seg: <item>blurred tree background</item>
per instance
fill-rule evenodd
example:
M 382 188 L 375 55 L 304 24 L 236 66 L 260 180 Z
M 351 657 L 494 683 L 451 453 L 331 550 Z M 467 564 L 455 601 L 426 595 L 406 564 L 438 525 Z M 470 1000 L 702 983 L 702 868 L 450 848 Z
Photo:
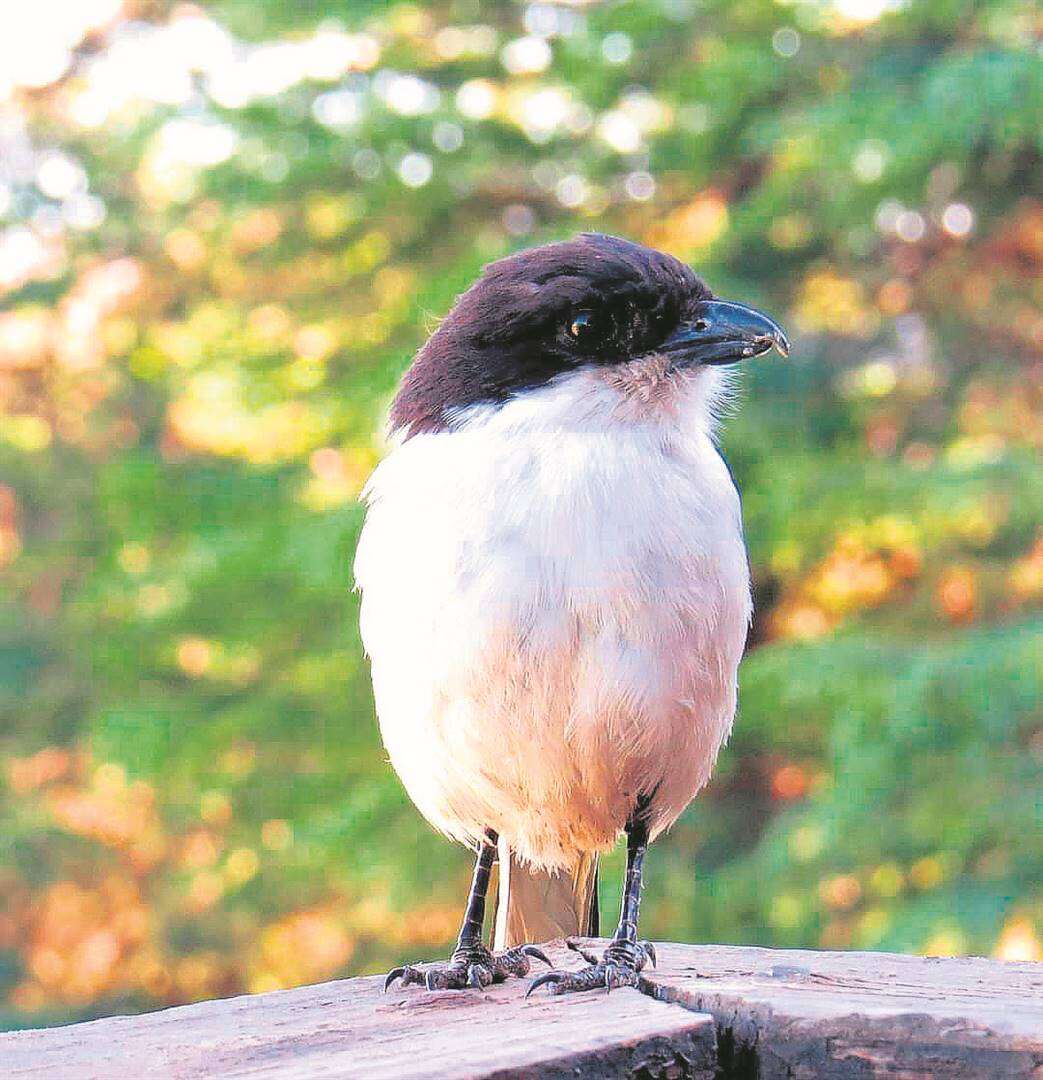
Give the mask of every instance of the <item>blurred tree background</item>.
M 651 856 L 647 931 L 650 937 L 1043 958 L 1043 378 L 1043 17 L 1031 0 L 632 0 L 568 3 L 221 0 L 200 6 L 153 0 L 39 0 L 0 11 L 0 612 L 1 1022 L 48 1023 L 364 972 L 443 952 L 456 930 L 470 856 L 435 836 L 407 803 L 380 750 L 350 584 L 360 486 L 383 450 L 382 413 L 413 350 L 483 263 L 526 245 L 596 228 L 644 240 L 689 260 L 720 292 L 775 312 L 796 338 L 791 360 L 753 363 L 725 447 L 744 493 L 758 612 L 742 674 L 741 717 L 713 784 Z M 601 880 L 609 921 L 616 906 L 618 853 Z

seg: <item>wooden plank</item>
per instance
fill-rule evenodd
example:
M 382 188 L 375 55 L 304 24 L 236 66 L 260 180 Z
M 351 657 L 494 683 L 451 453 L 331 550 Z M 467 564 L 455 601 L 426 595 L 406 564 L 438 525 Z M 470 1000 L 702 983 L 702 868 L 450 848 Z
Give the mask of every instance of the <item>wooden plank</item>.
M 753 1078 L 943 1078 L 1013 1077 L 1043 1080 L 1043 964 L 730 947 L 659 944 L 659 968 L 648 975 L 654 998 L 629 989 L 556 997 L 541 992 L 525 1001 L 526 981 L 515 980 L 481 991 L 429 993 L 413 986 L 383 995 L 379 978 L 356 979 L 264 995 L 203 1003 L 136 1017 L 113 1018 L 69 1027 L 0 1035 L 0 1076 L 76 1080 L 160 1077 L 189 1080 L 199 1077 L 295 1080 L 335 1078 L 518 1077 L 620 1077 L 749 1080 Z M 558 966 L 579 968 L 578 957 L 557 943 L 549 947 Z
M 481 991 L 430 992 L 416 987 L 382 993 L 382 978 L 360 978 L 293 990 L 184 1006 L 141 1016 L 112 1018 L 59 1028 L 0 1035 L 0 1075 L 6 1078 L 55 1078 L 59 1080 L 112 1080 L 143 1077 L 302 1080 L 355 1077 L 379 1080 L 444 1077 L 565 1078 L 632 1076 L 713 1080 L 716 1037 L 712 1019 L 646 996 L 632 989 L 555 998 L 544 995 L 523 999 L 529 980 L 516 980 Z
M 1001 963 L 979 958 L 928 958 L 889 954 L 775 950 L 755 948 L 663 944 L 659 948 L 659 968 L 651 977 L 662 999 L 715 1016 L 723 1074 L 766 1078 L 840 1078 L 878 1076 L 912 1078 L 1028 1077 L 1043 1080 L 1043 963 Z

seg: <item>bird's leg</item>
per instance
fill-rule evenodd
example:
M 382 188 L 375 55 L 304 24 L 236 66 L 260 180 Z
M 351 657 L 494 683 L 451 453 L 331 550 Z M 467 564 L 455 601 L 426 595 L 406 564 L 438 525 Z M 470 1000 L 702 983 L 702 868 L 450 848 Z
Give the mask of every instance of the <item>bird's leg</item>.
M 637 935 L 643 864 L 648 844 L 648 829 L 646 815 L 648 800 L 643 798 L 626 826 L 627 844 L 627 865 L 618 927 L 601 959 L 570 941 L 566 943 L 587 962 L 588 967 L 578 972 L 551 971 L 534 980 L 526 995 L 543 985 L 550 984 L 551 992 L 556 994 L 604 987 L 608 990 L 623 984 L 642 988 L 641 971 L 649 960 L 655 966 L 656 956 L 652 942 L 639 941 Z
M 498 953 L 491 952 L 482 941 L 486 899 L 491 870 L 497 851 L 497 834 L 489 830 L 479 847 L 464 917 L 456 948 L 447 962 L 430 965 L 423 969 L 415 965 L 394 968 L 387 976 L 384 987 L 385 992 L 396 979 L 401 979 L 403 986 L 413 983 L 426 985 L 429 990 L 444 989 L 482 988 L 492 983 L 504 981 L 509 975 L 525 976 L 530 970 L 530 957 L 535 957 L 550 965 L 550 961 L 541 950 L 531 945 L 524 945 Z

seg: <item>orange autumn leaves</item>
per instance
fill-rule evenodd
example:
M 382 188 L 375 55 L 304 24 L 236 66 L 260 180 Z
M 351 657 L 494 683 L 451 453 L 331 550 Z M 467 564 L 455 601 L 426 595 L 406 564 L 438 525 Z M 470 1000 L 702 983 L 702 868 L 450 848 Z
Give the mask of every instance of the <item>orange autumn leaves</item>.
M 38 888 L 11 869 L 3 875 L 6 906 L 0 917 L 0 947 L 16 953 L 23 973 L 8 995 L 9 1005 L 27 1015 L 120 1000 L 169 1004 L 246 991 L 257 992 L 326 979 L 346 970 L 361 941 L 373 939 L 421 949 L 450 935 L 456 910 L 429 904 L 401 918 L 379 894 L 357 899 L 335 893 L 315 902 L 304 896 L 296 907 L 271 917 L 235 904 L 236 893 L 263 871 L 266 861 L 287 856 L 295 836 L 289 821 L 265 820 L 251 843 L 238 823 L 232 798 L 221 790 L 203 793 L 195 813 L 179 827 L 172 825 L 184 808 L 160 807 L 156 789 L 146 781 L 130 779 L 119 764 L 93 762 L 87 754 L 49 747 L 26 757 L 7 760 L 7 785 L 21 813 L 31 816 L 41 833 L 53 832 L 81 850 L 64 877 Z M 209 928 L 194 946 L 178 940 L 188 924 Z M 251 748 L 242 748 L 229 768 L 252 767 Z
M 1008 566 L 994 565 L 980 555 L 1004 522 L 1006 509 L 1001 499 L 983 499 L 919 521 L 888 516 L 848 528 L 837 534 L 828 553 L 805 569 L 793 566 L 799 559 L 792 547 L 777 552 L 771 568 L 784 583 L 781 598 L 767 620 L 772 637 L 810 640 L 828 633 L 859 613 L 876 609 L 892 602 L 919 606 L 954 625 L 974 622 L 983 612 L 1002 616 L 1043 599 L 1043 535 L 1037 537 L 1030 549 Z

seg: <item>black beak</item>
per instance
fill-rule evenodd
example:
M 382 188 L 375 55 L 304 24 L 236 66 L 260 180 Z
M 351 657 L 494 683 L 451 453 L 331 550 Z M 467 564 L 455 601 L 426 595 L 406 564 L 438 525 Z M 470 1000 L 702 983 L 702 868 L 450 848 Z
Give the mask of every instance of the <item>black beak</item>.
M 676 365 L 724 365 L 761 355 L 776 347 L 784 358 L 789 353 L 789 343 L 781 328 L 771 318 L 745 305 L 715 299 L 700 302 L 690 318 L 679 326 L 656 351 L 676 357 Z

